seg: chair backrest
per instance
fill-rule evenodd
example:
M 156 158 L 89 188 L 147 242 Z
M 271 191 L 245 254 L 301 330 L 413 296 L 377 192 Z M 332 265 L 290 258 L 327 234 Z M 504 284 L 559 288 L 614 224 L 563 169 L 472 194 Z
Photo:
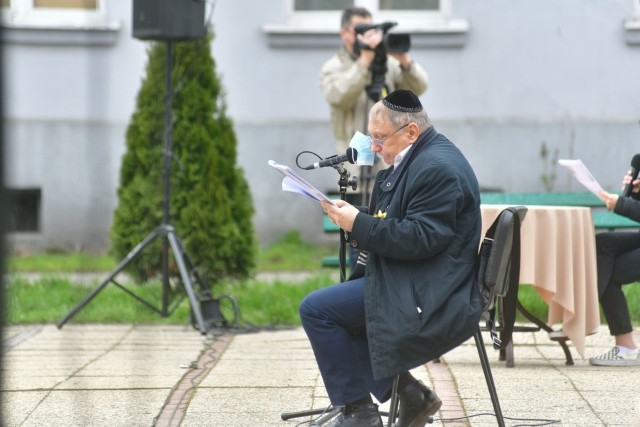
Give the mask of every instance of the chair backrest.
M 495 348 L 502 348 L 502 342 L 506 345 L 510 341 L 515 321 L 515 316 L 519 283 L 520 255 L 520 226 L 526 215 L 528 209 L 524 206 L 508 207 L 501 212 L 487 231 L 483 239 L 479 253 L 478 283 L 484 300 L 484 309 L 490 313 L 487 326 L 491 332 L 492 340 Z M 503 329 L 502 341 L 498 339 L 495 330 L 495 310 L 499 299 L 501 301 L 502 311 L 501 325 Z

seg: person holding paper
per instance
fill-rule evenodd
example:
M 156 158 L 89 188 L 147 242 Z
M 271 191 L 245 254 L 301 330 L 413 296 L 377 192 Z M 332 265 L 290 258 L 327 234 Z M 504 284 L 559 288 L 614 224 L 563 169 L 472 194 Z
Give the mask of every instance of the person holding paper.
M 632 283 L 640 280 L 640 232 L 605 232 L 596 234 L 596 241 L 599 297 L 600 303 L 609 328 L 610 334 L 615 337 L 615 345 L 612 349 L 605 353 L 590 359 L 591 365 L 604 366 L 635 366 L 640 365 L 640 354 L 633 338 L 633 328 L 626 299 L 622 289 L 622 285 Z M 603 191 L 600 194 L 608 209 L 636 221 L 640 221 L 640 178 L 632 182 L 633 188 L 630 197 L 625 197 Z M 631 172 L 624 177 L 623 187 L 631 183 Z
M 322 202 L 322 207 L 332 222 L 351 234 L 350 245 L 368 254 L 365 265 L 362 256 L 355 272 L 346 282 L 312 292 L 303 299 L 299 309 L 302 324 L 311 343 L 331 404 L 345 407 L 330 426 L 383 426 L 373 395 L 380 403 L 389 399 L 394 377 L 400 375 L 399 387 L 400 411 L 398 426 L 424 425 L 441 406 L 441 401 L 434 392 L 412 376 L 409 370 L 436 358 L 467 340 L 478 327 L 482 306 L 476 279 L 476 262 L 481 230 L 480 198 L 478 182 L 471 166 L 457 147 L 433 127 L 417 96 L 409 90 L 397 90 L 375 104 L 370 110 L 368 128 L 371 147 L 390 167 L 377 173 L 369 209 L 365 212 L 344 201 Z

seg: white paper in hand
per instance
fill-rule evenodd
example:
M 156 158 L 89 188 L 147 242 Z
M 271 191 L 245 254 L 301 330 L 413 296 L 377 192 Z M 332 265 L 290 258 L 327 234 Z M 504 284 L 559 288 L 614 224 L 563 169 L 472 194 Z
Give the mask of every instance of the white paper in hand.
M 282 182 L 282 187 L 283 191 L 295 192 L 306 196 L 319 202 L 323 201 L 327 201 L 333 204 L 335 203 L 327 197 L 327 196 L 287 166 L 279 164 L 272 160 L 268 161 L 269 166 L 273 167 L 285 176 Z
M 557 162 L 568 169 L 580 183 L 586 187 L 590 191 L 601 198 L 600 193 L 603 189 L 584 164 L 580 159 L 561 159 Z

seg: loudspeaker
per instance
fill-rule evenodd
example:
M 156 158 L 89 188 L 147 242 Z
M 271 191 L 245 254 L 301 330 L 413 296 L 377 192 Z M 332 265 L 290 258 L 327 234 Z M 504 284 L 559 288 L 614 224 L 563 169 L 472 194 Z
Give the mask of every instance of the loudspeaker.
M 132 34 L 134 38 L 145 40 L 177 41 L 202 38 L 205 33 L 204 19 L 205 11 L 205 0 L 133 0 L 133 15 Z
M 199 300 L 202 317 L 208 331 L 216 327 L 228 327 L 229 323 L 222 313 L 220 307 L 220 299 L 215 299 L 210 296 L 201 296 Z M 194 329 L 198 329 L 198 326 L 193 309 L 190 309 L 190 320 Z

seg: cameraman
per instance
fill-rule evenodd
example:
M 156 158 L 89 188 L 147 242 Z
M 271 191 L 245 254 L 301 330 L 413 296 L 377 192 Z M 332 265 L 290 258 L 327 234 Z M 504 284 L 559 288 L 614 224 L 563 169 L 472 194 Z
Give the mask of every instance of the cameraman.
M 373 104 L 379 100 L 370 98 L 367 88 L 372 84 L 372 67 L 376 58 L 376 50 L 383 41 L 383 32 L 376 28 L 357 35 L 354 27 L 360 24 L 372 24 L 372 16 L 366 8 L 352 7 L 342 12 L 340 35 L 343 45 L 338 52 L 323 65 L 320 77 L 323 94 L 331 108 L 331 118 L 337 154 L 344 154 L 356 130 L 366 134 L 368 112 Z M 387 70 L 384 76 L 384 87 L 381 93 L 380 99 L 397 89 L 407 89 L 419 95 L 426 90 L 428 81 L 427 74 L 419 64 L 412 60 L 407 52 L 401 53 L 387 52 L 386 65 Z M 364 171 L 359 171 L 355 165 L 345 164 L 345 166 L 352 174 L 361 178 Z M 376 172 L 386 167 L 378 159 L 368 175 L 375 176 Z M 370 187 L 365 194 L 372 193 Z M 357 191 L 363 191 L 360 184 Z M 366 205 L 368 199 L 361 202 Z M 360 47 L 364 44 L 370 48 Z

